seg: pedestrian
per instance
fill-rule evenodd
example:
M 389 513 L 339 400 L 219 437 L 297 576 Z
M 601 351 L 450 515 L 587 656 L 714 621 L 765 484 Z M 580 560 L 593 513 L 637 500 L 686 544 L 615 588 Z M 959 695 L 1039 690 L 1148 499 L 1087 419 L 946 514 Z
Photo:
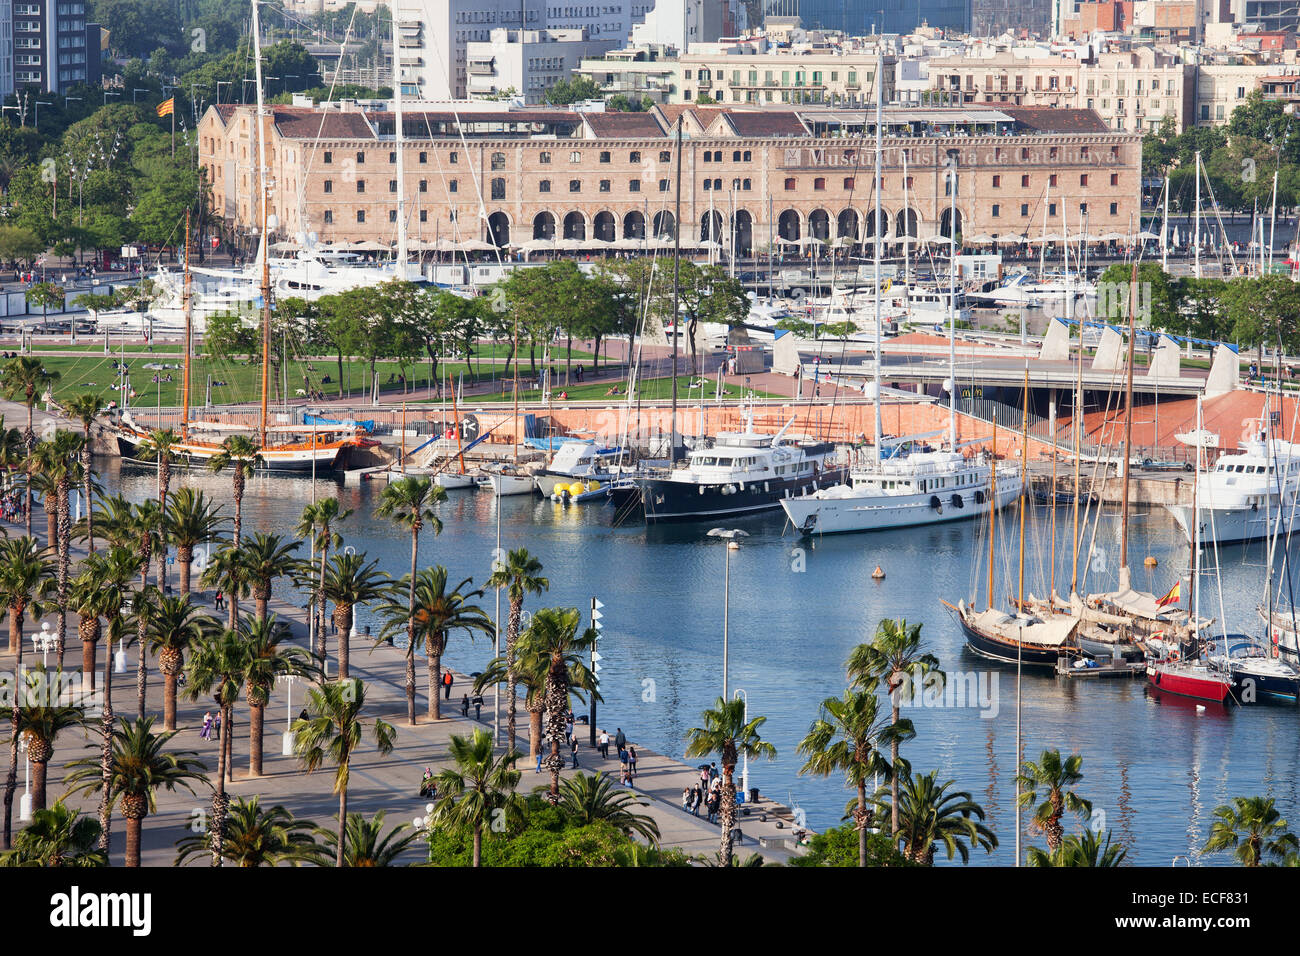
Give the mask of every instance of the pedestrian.
M 621 781 L 629 778 L 629 759 L 627 750 L 619 750 L 620 772 L 620 777 Z
M 565 733 L 566 735 L 566 741 L 571 740 L 574 735 L 574 723 L 572 713 L 570 713 L 566 725 Z
M 607 732 L 603 731 L 602 732 L 599 739 L 599 747 L 602 758 L 608 759 L 609 753 L 610 738 Z
M 445 691 L 444 700 L 450 700 L 450 696 L 454 682 L 454 678 L 451 671 L 449 669 L 444 672 L 442 680 Z
M 221 590 L 217 590 L 215 596 L 215 610 L 224 610 L 224 596 Z
M 430 767 L 426 766 L 424 770 L 419 791 L 419 796 L 426 799 L 431 798 L 436 795 L 436 786 L 433 782 L 434 778 L 434 774 Z
M 211 738 L 212 722 L 213 720 L 211 712 L 206 712 L 204 718 L 202 728 L 200 735 L 201 739 L 210 740 Z
M 536 758 L 536 771 L 534 772 L 540 773 L 542 769 L 543 753 L 543 749 L 539 746 Z
M 692 799 L 692 792 L 690 786 L 684 786 L 682 794 L 682 807 L 684 811 L 689 812 L 691 807 Z
M 221 726 L 222 720 L 220 710 L 214 716 L 212 730 L 218 740 L 221 740 Z
M 709 769 L 707 765 L 701 765 L 699 769 L 700 771 L 700 781 L 699 785 L 701 789 L 707 791 L 710 781 Z
M 698 817 L 700 808 L 702 801 L 702 793 L 701 789 L 698 785 L 692 788 L 691 801 L 691 814 Z
M 636 773 L 637 754 L 634 747 L 628 747 L 628 758 L 629 778 L 634 780 Z
M 626 750 L 627 741 L 626 734 L 618 727 L 614 740 L 616 749 L 621 753 Z
M 579 745 L 576 736 L 571 736 L 570 743 L 572 762 L 572 769 L 578 769 L 579 765 L 578 760 L 578 753 Z
M 462 696 L 461 711 L 462 717 L 467 717 L 470 702 L 467 694 Z
M 710 786 L 715 786 L 719 778 L 719 773 L 716 762 L 712 762 L 709 767 L 708 773 L 709 773 Z
M 481 709 L 483 705 L 483 699 L 481 695 L 476 695 L 473 701 L 475 709 L 475 721 L 481 720 Z

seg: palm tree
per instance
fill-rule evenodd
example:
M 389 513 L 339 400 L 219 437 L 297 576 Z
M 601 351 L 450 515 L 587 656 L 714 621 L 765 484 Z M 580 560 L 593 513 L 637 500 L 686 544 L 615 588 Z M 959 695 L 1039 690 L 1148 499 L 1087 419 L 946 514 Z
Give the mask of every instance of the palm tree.
M 80 456 L 84 448 L 84 437 L 72 432 L 57 430 L 52 440 L 39 442 L 34 451 L 40 474 L 52 484 L 55 520 L 54 534 L 47 543 L 57 554 L 57 648 L 59 667 L 63 667 L 66 642 L 67 590 L 70 567 L 70 541 L 71 535 L 70 490 L 73 481 L 81 478 Z M 45 500 L 48 507 L 51 498 L 47 496 Z
M 541 609 L 534 616 L 522 639 L 529 653 L 547 660 L 547 674 L 545 685 L 546 736 L 551 751 L 544 761 L 552 777 L 549 798 L 552 803 L 559 802 L 560 773 L 565 764 L 560 751 L 565 735 L 570 694 L 569 674 L 571 669 L 581 672 L 586 669 L 580 662 L 584 656 L 588 658 L 599 633 L 592 627 L 579 634 L 581 615 L 576 608 L 562 609 Z
M 60 679 L 51 686 L 40 673 L 28 674 L 24 697 L 16 730 L 27 742 L 27 756 L 32 764 L 32 805 L 35 810 L 45 809 L 47 770 L 58 734 L 67 729 L 80 726 L 84 723 L 83 708 L 60 703 L 57 699 L 57 688 L 63 686 Z
M 252 540 L 239 545 L 246 568 L 249 585 L 255 604 L 255 616 L 263 619 L 267 617 L 269 603 L 274 582 L 277 578 L 293 574 L 299 570 L 301 562 L 294 556 L 300 545 L 300 541 L 285 542 L 280 535 L 258 532 Z
M 288 625 L 273 615 L 268 617 L 256 617 L 246 621 L 242 631 L 246 660 L 243 668 L 246 698 L 249 706 L 250 777 L 261 777 L 263 770 L 263 734 L 265 711 L 272 687 L 279 676 L 307 676 L 316 673 L 306 654 L 301 649 L 285 643 L 291 637 Z
M 324 668 L 326 654 L 326 639 L 324 631 L 326 600 L 323 587 L 329 550 L 341 546 L 342 536 L 333 530 L 334 525 L 352 515 L 352 509 L 341 510 L 337 497 L 327 497 L 305 507 L 295 533 L 299 538 L 312 538 L 313 550 L 320 550 L 319 574 L 314 589 L 316 624 L 315 630 L 317 647 L 312 649 L 318 666 Z
M 97 660 L 97 648 L 102 636 L 101 618 L 106 617 L 114 609 L 116 597 L 109 593 L 106 583 L 106 564 L 100 553 L 92 553 L 81 563 L 79 575 L 71 581 L 69 592 L 69 606 L 78 614 L 78 635 L 82 643 L 82 683 L 84 692 L 89 693 L 94 689 Z
M 27 426 L 23 433 L 23 440 L 29 456 L 35 447 L 37 441 L 33 426 L 35 405 L 41 393 L 51 389 L 60 377 L 60 373 L 46 370 L 40 357 L 18 356 L 8 361 L 0 371 L 0 386 L 6 398 L 12 401 L 20 401 L 27 406 Z M 26 533 L 29 538 L 32 534 L 31 516 L 32 512 L 31 484 L 26 488 Z M 31 464 L 29 459 L 26 471 L 31 476 Z
M 857 790 L 856 804 L 849 804 L 859 836 L 859 867 L 868 866 L 868 833 L 873 821 L 867 790 L 867 781 L 878 774 L 891 775 L 891 769 L 878 748 L 882 739 L 888 740 L 892 735 L 890 725 L 879 718 L 879 700 L 872 691 L 846 689 L 843 698 L 826 698 L 821 705 L 820 714 L 796 750 L 809 758 L 799 772 L 826 777 L 843 771 L 847 782 Z
M 228 801 L 225 788 L 228 774 L 233 777 L 231 747 L 233 736 L 233 707 L 243 683 L 247 658 L 239 630 L 225 629 L 210 635 L 192 647 L 192 654 L 187 672 L 187 695 L 194 701 L 203 693 L 211 693 L 220 713 L 221 725 L 218 746 L 218 779 L 213 791 L 211 824 L 209 833 L 213 867 L 221 866 Z
M 589 775 L 579 772 L 561 784 L 559 807 L 572 820 L 581 825 L 604 821 L 614 826 L 630 837 L 639 836 L 656 846 L 660 838 L 659 827 L 651 816 L 635 812 L 632 808 L 645 805 L 648 801 L 633 792 L 615 788 L 610 778 L 601 772 Z
M 376 517 L 391 519 L 396 524 L 410 529 L 411 537 L 410 570 L 408 580 L 408 641 L 406 651 L 406 691 L 409 726 L 416 726 L 415 696 L 416 679 L 415 675 L 414 650 L 416 639 L 416 599 L 418 540 L 423 526 L 428 523 L 436 535 L 442 531 L 442 524 L 431 506 L 446 500 L 446 492 L 427 477 L 408 476 L 386 486 L 375 512 Z
M 143 461 L 155 461 L 157 466 L 158 504 L 160 511 L 166 516 L 172 470 L 171 465 L 182 457 L 179 449 L 180 437 L 169 429 L 156 429 L 136 445 L 136 456 Z M 161 529 L 161 541 L 158 550 L 158 566 L 157 577 L 159 589 L 164 589 L 166 571 L 165 562 L 169 529 L 165 521 Z
M 1107 831 L 1104 843 L 1092 829 L 1085 829 L 1081 835 L 1070 834 L 1065 837 L 1060 848 L 1050 853 L 1038 847 L 1029 847 L 1027 851 L 1027 865 L 1033 867 L 1119 867 L 1127 855 L 1127 850 L 1121 843 L 1111 843 L 1111 831 Z
M 1231 805 L 1221 805 L 1215 809 L 1209 838 L 1201 852 L 1212 853 L 1231 850 L 1239 865 L 1246 867 L 1259 867 L 1265 857 L 1281 860 L 1300 849 L 1296 835 L 1289 830 L 1287 822 L 1278 812 L 1271 797 L 1234 797 Z
M 185 662 L 185 651 L 219 629 L 219 623 L 205 611 L 192 603 L 189 594 L 177 596 L 162 596 L 145 611 L 137 605 L 137 614 L 144 614 L 146 640 L 149 648 L 158 656 L 158 665 L 164 680 L 163 730 L 176 731 L 176 712 L 178 679 Z
M 504 754 L 496 755 L 490 733 L 484 730 L 475 730 L 470 740 L 454 734 L 449 739 L 449 753 L 455 766 L 444 769 L 436 778 L 438 796 L 432 816 L 433 824 L 468 827 L 473 833 L 473 868 L 481 867 L 482 830 L 496 821 L 507 823 L 521 819 L 524 812 L 524 800 L 514 791 L 522 775 L 513 766 L 521 755 L 510 746 Z
M 92 818 L 81 816 L 79 811 L 70 809 L 61 801 L 57 801 L 51 808 L 34 811 L 32 821 L 16 838 L 14 850 L 0 854 L 0 867 L 103 867 L 108 865 L 107 854 L 96 846 L 100 832 L 98 823 Z
M 7 609 L 9 616 L 9 652 L 15 656 L 14 674 L 22 674 L 22 634 L 24 617 L 29 606 L 47 594 L 52 586 L 53 563 L 47 550 L 29 536 L 0 541 L 0 600 Z M 3 849 L 11 849 L 12 827 L 12 803 L 17 784 L 18 746 L 18 726 L 20 719 L 20 695 L 14 693 L 11 710 L 10 757 L 4 795 Z
M 904 620 L 885 619 L 879 623 L 871 643 L 858 645 L 850 654 L 846 666 L 850 679 L 856 687 L 874 692 L 883 680 L 891 702 L 892 733 L 890 743 L 890 765 L 896 771 L 891 777 L 891 834 L 897 835 L 900 827 L 899 808 L 899 776 L 908 773 L 906 766 L 900 766 L 899 747 L 915 735 L 911 720 L 900 718 L 900 706 L 906 694 L 906 682 L 924 680 L 929 674 L 941 687 L 944 676 L 934 655 L 921 652 L 921 624 L 910 625 Z
M 422 835 L 408 824 L 401 824 L 384 833 L 385 812 L 380 810 L 372 820 L 366 820 L 360 813 L 349 813 L 345 831 L 345 844 L 339 865 L 346 867 L 388 867 L 397 865 L 396 860 Z M 338 860 L 338 833 L 319 827 L 317 833 L 322 845 L 319 861 Z
M 250 593 L 248 572 L 249 568 L 242 550 L 231 543 L 226 543 L 210 554 L 200 578 L 202 587 L 213 587 L 225 595 L 227 603 L 227 627 L 232 629 L 237 626 L 240 599 Z
M 100 848 L 108 853 L 111 825 L 111 795 L 113 726 L 112 683 L 113 664 L 112 643 L 122 643 L 125 627 L 124 611 L 127 589 L 142 566 L 142 558 L 128 547 L 114 544 L 110 546 L 104 556 L 103 571 L 107 598 L 104 609 L 109 628 L 109 652 L 105 653 L 101 691 L 103 699 L 101 709 L 101 750 L 100 757 L 101 783 L 99 815 L 100 835 Z
M 83 425 L 84 439 L 82 446 L 83 493 L 86 511 L 87 533 L 90 551 L 95 552 L 91 479 L 91 428 L 102 408 L 101 396 L 88 393 L 84 393 L 66 401 L 65 411 L 71 417 L 80 421 Z
M 347 813 L 347 789 L 349 782 L 351 757 L 361 742 L 364 728 L 361 714 L 365 701 L 365 685 L 357 679 L 339 679 L 308 691 L 307 709 L 308 717 L 297 720 L 293 726 L 295 752 L 309 773 L 314 772 L 327 760 L 335 766 L 334 791 L 339 796 L 338 837 L 335 847 L 337 868 L 345 865 Z M 387 755 L 393 751 L 396 729 L 382 720 L 374 719 L 372 730 L 380 755 Z
M 548 653 L 539 653 L 525 640 L 520 639 L 514 669 L 517 682 L 525 688 L 525 706 L 529 713 L 529 757 L 534 759 L 540 750 L 543 734 L 543 719 L 546 709 L 546 686 L 551 667 L 551 659 Z M 598 691 L 595 675 L 587 665 L 587 659 L 571 654 L 566 660 L 568 670 L 567 683 L 576 692 L 595 696 L 596 701 L 604 701 Z M 503 656 L 492 659 L 474 681 L 474 693 L 481 693 L 488 686 L 500 686 L 508 681 L 507 659 Z
M 223 859 L 241 867 L 276 866 L 286 864 L 293 866 L 318 860 L 322 850 L 315 838 L 316 824 L 309 820 L 296 819 L 286 808 L 278 804 L 263 809 L 258 794 L 246 799 L 237 797 L 231 806 L 222 850 Z M 175 865 L 184 865 L 194 858 L 208 855 L 210 847 L 206 833 L 191 833 L 177 842 L 178 852 Z
M 234 509 L 233 543 L 236 548 L 241 545 L 242 515 L 242 505 L 246 480 L 254 475 L 256 466 L 263 460 L 257 445 L 250 437 L 240 435 L 231 435 L 221 442 L 222 451 L 212 457 L 209 461 L 209 469 L 214 473 L 219 473 L 227 468 L 231 468 Z
M 983 847 L 988 853 L 999 844 L 996 837 L 982 822 L 985 815 L 982 807 L 973 801 L 970 793 L 962 791 L 947 792 L 953 781 L 937 782 L 937 770 L 927 775 L 908 774 L 900 791 L 901 803 L 899 815 L 902 825 L 900 832 L 903 854 L 914 863 L 932 865 L 936 847 L 943 846 L 949 861 L 959 854 L 963 863 L 968 862 L 971 847 Z M 898 788 L 882 788 L 875 795 L 876 806 L 883 812 L 890 812 L 892 820 L 892 792 Z
M 542 564 L 524 548 L 509 551 L 504 562 L 497 560 L 492 574 L 487 583 L 487 588 L 506 589 L 509 599 L 506 650 L 507 691 L 508 705 L 507 730 L 507 746 L 513 748 L 516 728 L 517 681 L 516 668 L 516 648 L 521 625 L 523 600 L 527 594 L 539 594 L 550 587 L 548 579 L 540 575 Z
M 356 605 L 388 599 L 391 589 L 391 582 L 385 574 L 378 570 L 378 560 L 365 564 L 365 554 L 335 554 L 328 564 L 321 591 L 327 600 L 334 604 L 333 621 L 338 630 L 338 676 L 341 681 L 349 677 L 349 643 Z
M 168 538 L 176 550 L 176 559 L 179 570 L 179 590 L 182 595 L 190 592 L 191 570 L 194 548 L 215 538 L 227 519 L 220 515 L 220 509 L 201 491 L 190 488 L 180 488 L 173 496 L 166 510 L 165 526 Z
M 719 754 L 722 764 L 721 836 L 720 853 L 721 865 L 730 867 L 733 853 L 733 832 L 736 815 L 734 772 L 740 757 L 773 759 L 777 752 L 771 743 L 761 740 L 759 731 L 766 718 L 761 716 L 746 721 L 745 701 L 737 698 L 729 701 L 719 696 L 713 708 L 702 712 L 704 728 L 691 728 L 687 733 L 687 757 L 704 757 L 714 753 Z
M 1082 779 L 1081 767 L 1082 757 L 1075 753 L 1063 761 L 1059 750 L 1044 750 L 1038 763 L 1028 761 L 1023 764 L 1021 773 L 1016 779 L 1020 787 L 1019 804 L 1022 808 L 1032 806 L 1037 798 L 1040 790 L 1046 791 L 1043 801 L 1035 810 L 1032 825 L 1045 834 L 1050 850 L 1055 851 L 1061 847 L 1063 832 L 1061 820 L 1066 811 L 1085 815 L 1091 813 L 1091 803 L 1075 794 L 1071 788 Z
M 181 786 L 193 793 L 191 781 L 206 781 L 205 766 L 193 751 L 170 752 L 164 749 L 176 732 L 153 733 L 153 717 L 130 723 L 121 719 L 121 728 L 114 732 L 109 789 L 110 806 L 120 801 L 127 828 L 125 854 L 125 866 L 139 867 L 143 821 L 150 812 L 156 810 L 156 792 L 160 787 L 172 792 Z M 68 781 L 72 790 L 88 793 L 101 791 L 104 786 L 97 759 L 88 757 L 72 762 Z
M 46 541 L 51 550 L 55 550 L 58 532 L 57 490 L 55 477 L 41 470 L 40 459 L 42 451 L 40 442 L 24 460 L 24 469 L 27 473 L 24 482 L 27 491 L 39 494 L 46 521 Z
M 440 720 L 441 659 L 452 631 L 463 630 L 472 639 L 476 632 L 491 633 L 492 623 L 483 610 L 470 602 L 483 594 L 482 590 L 467 590 L 473 579 L 467 578 L 448 590 L 447 569 L 440 565 L 419 571 L 414 588 L 414 603 L 409 606 L 391 600 L 379 610 L 386 621 L 385 634 L 404 628 L 424 644 L 428 674 L 428 714 L 431 719 Z

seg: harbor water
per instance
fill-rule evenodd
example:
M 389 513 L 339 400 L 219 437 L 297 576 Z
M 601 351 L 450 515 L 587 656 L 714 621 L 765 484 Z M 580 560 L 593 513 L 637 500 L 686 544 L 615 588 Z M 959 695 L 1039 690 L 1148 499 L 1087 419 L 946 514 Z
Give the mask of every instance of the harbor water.
M 710 524 L 611 527 L 608 507 L 558 505 L 538 497 L 493 497 L 464 490 L 439 507 L 444 531 L 421 536 L 420 565 L 443 563 L 456 581 L 471 575 L 478 586 L 489 576 L 499 527 L 502 549 L 525 547 L 542 562 L 550 589 L 524 606 L 578 606 L 587 618 L 593 596 L 604 602 L 599 723 L 657 751 L 682 759 L 685 735 L 722 691 L 724 561 L 730 556 L 729 687 L 746 691 L 751 714 L 767 717 L 760 733 L 777 747 L 778 758 L 749 765 L 751 784 L 773 799 L 802 808 L 815 830 L 838 824 L 851 795 L 840 780 L 801 776 L 797 746 L 827 696 L 843 694 L 843 660 L 886 617 L 921 623 L 925 644 L 963 692 L 906 709 L 917 735 L 902 751 L 919 773 L 934 770 L 983 806 L 1001 845 L 990 854 L 975 852 L 972 865 L 1013 863 L 1017 669 L 974 657 L 941 599 L 987 601 L 987 527 L 981 520 L 802 541 L 783 526 L 783 514 L 724 522 L 749 533 L 736 551 L 706 534 Z M 1076 790 L 1094 803 L 1094 822 L 1129 847 L 1129 863 L 1163 866 L 1185 855 L 1195 865 L 1231 862 L 1228 856 L 1198 858 L 1216 807 L 1240 795 L 1271 794 L 1288 820 L 1300 819 L 1296 788 L 1298 710 L 1274 705 L 1223 709 L 1149 691 L 1144 680 L 1064 680 L 1049 674 L 1025 672 L 1019 686 L 1024 758 L 1052 749 L 1083 754 L 1083 780 Z M 1203 578 L 1200 610 L 1234 632 L 1263 634 L 1255 609 L 1265 593 L 1264 550 L 1258 545 L 1221 549 L 1219 574 Z M 346 545 L 367 553 L 396 577 L 409 567 L 409 535 L 372 514 L 383 484 L 347 487 L 321 479 L 315 494 L 336 496 L 355 513 L 339 526 Z M 1188 568 L 1188 547 L 1167 513 L 1137 509 L 1129 529 L 1134 586 L 1163 595 Z M 290 535 L 312 493 L 310 479 L 260 476 L 249 482 L 244 503 L 244 533 L 262 530 Z M 1118 518 L 1108 511 L 1102 517 L 1089 555 L 1089 528 L 1080 565 L 1086 592 L 1114 588 L 1119 561 Z M 1028 522 L 1025 592 L 1045 596 L 1050 582 L 1049 511 L 1038 505 Z M 1014 508 L 999 523 L 1011 534 L 997 546 L 995 603 L 1004 608 L 1018 586 Z M 454 634 L 443 660 L 461 672 L 479 671 L 492 655 L 491 640 Z M 138 499 L 156 494 L 154 473 L 113 465 L 101 475 L 107 487 Z M 1058 509 L 1056 591 L 1068 594 L 1072 564 L 1070 507 Z M 177 474 L 174 484 L 191 484 L 228 503 L 228 476 Z M 1024 810 L 1024 844 L 1044 846 Z M 362 608 L 357 625 L 379 631 L 378 621 Z M 492 616 L 497 596 L 489 591 L 479 602 Z M 364 661 L 364 637 L 352 653 Z M 886 578 L 871 579 L 878 564 Z

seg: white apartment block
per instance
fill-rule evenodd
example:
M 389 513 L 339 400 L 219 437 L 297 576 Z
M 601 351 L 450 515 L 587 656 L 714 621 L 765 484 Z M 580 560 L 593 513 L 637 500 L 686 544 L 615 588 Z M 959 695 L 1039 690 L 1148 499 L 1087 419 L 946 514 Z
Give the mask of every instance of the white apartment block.
M 584 58 L 600 56 L 614 47 L 617 41 L 591 39 L 586 30 L 524 30 L 521 36 L 518 30 L 492 30 L 488 42 L 472 41 L 467 44 L 467 92 L 470 98 L 501 98 L 511 90 L 527 104 L 541 104 L 546 90 L 560 80 L 569 80 Z

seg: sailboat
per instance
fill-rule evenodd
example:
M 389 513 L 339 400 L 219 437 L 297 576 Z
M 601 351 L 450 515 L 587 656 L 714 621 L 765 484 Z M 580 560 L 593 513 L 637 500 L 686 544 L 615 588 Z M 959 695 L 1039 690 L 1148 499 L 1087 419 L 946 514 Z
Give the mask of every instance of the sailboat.
M 1202 659 L 1199 629 L 1192 629 L 1172 652 L 1148 659 L 1146 671 L 1149 683 L 1154 687 L 1166 692 L 1222 704 L 1232 695 L 1232 681 L 1229 671 L 1219 663 L 1211 659 Z M 1193 542 L 1192 550 L 1191 599 L 1192 613 L 1198 617 L 1200 591 L 1199 584 L 1201 547 L 1199 540 Z M 1197 437 L 1202 437 L 1201 418 L 1201 397 L 1197 395 Z M 1205 442 L 1198 440 L 1196 459 L 1198 477 L 1201 469 L 1202 452 Z
M 996 493 L 990 498 L 988 601 L 985 609 L 981 611 L 961 600 L 956 605 L 940 601 L 955 614 L 971 651 L 982 657 L 1023 666 L 1056 669 L 1061 658 L 1078 658 L 1083 656 L 1075 640 L 1081 617 L 1074 613 L 1058 613 L 1052 610 L 1031 610 L 1025 599 L 1024 580 L 1025 525 L 1028 497 L 1022 480 L 1019 498 L 1019 541 L 1018 596 L 1012 603 L 1012 612 L 1005 612 L 995 607 L 995 551 L 997 523 Z M 1029 373 L 1026 365 L 1024 387 L 1025 403 L 1020 474 L 1025 474 L 1027 467 Z M 993 442 L 995 470 L 996 466 L 996 424 Z M 992 482 L 996 491 L 996 469 Z
M 874 231 L 876 389 L 874 450 L 870 459 L 851 469 L 848 482 L 814 490 L 809 494 L 783 499 L 780 504 L 796 531 L 804 535 L 876 530 L 970 519 L 982 514 L 985 503 L 999 509 L 1018 499 L 1023 488 L 1023 475 L 1015 472 L 1004 477 L 1001 488 L 993 489 L 992 462 L 983 458 L 967 458 L 958 450 L 956 404 L 955 327 L 957 318 L 955 281 L 957 248 L 955 207 L 951 219 L 951 250 L 949 310 L 949 438 L 947 450 L 920 452 L 888 459 L 882 456 L 881 383 L 881 229 Z M 875 222 L 880 223 L 882 132 L 883 126 L 881 98 L 877 96 L 875 186 Z M 957 189 L 949 190 L 955 204 Z
M 269 231 L 278 225 L 268 214 L 266 174 L 265 109 L 262 78 L 258 0 L 252 0 L 252 25 L 257 96 L 258 183 L 261 196 L 262 352 L 260 424 L 256 431 L 259 438 L 258 467 L 273 471 L 309 472 L 332 470 L 340 464 L 346 450 L 361 443 L 355 427 L 346 423 L 274 426 L 268 425 L 268 405 L 270 354 L 271 289 L 269 258 Z M 224 435 L 255 431 L 249 427 L 213 422 L 190 421 L 190 377 L 193 348 L 193 319 L 190 253 L 190 217 L 187 209 L 185 229 L 184 344 L 180 442 L 173 449 L 183 464 L 202 466 L 224 451 L 221 443 Z M 150 437 L 148 431 L 136 425 L 129 412 L 124 410 L 116 436 L 120 455 L 126 461 L 139 461 L 138 447 Z M 209 435 L 205 440 L 194 433 Z

